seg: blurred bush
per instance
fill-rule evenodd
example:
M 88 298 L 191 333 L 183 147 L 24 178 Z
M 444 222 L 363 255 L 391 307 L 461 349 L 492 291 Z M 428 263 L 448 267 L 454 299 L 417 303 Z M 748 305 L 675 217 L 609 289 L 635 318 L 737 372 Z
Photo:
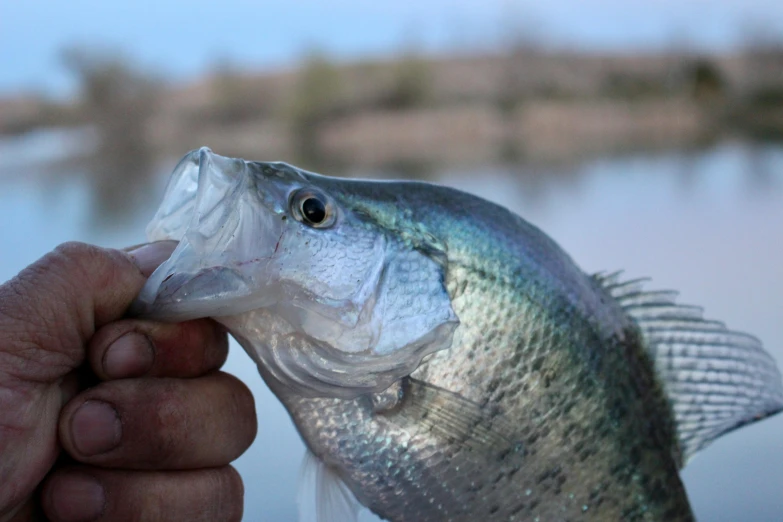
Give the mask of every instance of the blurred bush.
M 299 154 L 307 158 L 319 157 L 318 137 L 321 126 L 331 117 L 338 113 L 342 84 L 340 73 L 324 53 L 313 51 L 305 58 L 297 78 L 289 104 L 288 115 L 293 134 Z
M 152 117 L 159 108 L 163 87 L 153 76 L 136 68 L 120 54 L 98 52 L 85 48 L 69 48 L 62 53 L 62 63 L 76 77 L 78 88 L 78 100 L 73 112 L 83 124 L 91 126 L 97 141 L 97 146 L 87 168 L 93 185 L 94 209 L 95 214 L 121 218 L 124 213 L 135 209 L 152 173 L 153 149 L 149 142 L 149 125 Z
M 388 93 L 381 98 L 380 106 L 390 110 L 405 110 L 424 106 L 433 99 L 432 73 L 427 62 L 414 53 L 409 53 L 393 66 L 394 73 L 392 82 Z
M 690 88 L 693 98 L 698 101 L 707 102 L 713 102 L 721 100 L 726 95 L 726 82 L 718 66 L 712 61 L 705 58 L 696 60 L 687 66 L 685 73 L 685 82 Z
M 122 160 L 130 164 L 136 162 L 140 156 L 146 156 L 149 148 L 147 142 L 147 124 L 157 108 L 162 86 L 148 74 L 137 70 L 120 55 L 98 53 L 82 48 L 72 48 L 63 52 L 62 60 L 65 66 L 77 79 L 79 95 L 77 109 L 84 121 L 95 125 L 102 155 L 112 156 L 114 162 Z
M 78 103 L 56 103 L 32 96 L 11 105 L 0 100 L 0 132 L 23 132 L 37 126 L 92 125 L 100 141 L 97 157 L 106 164 L 99 169 L 133 176 L 156 155 L 176 155 L 205 144 L 224 154 L 302 162 L 314 168 L 327 162 L 372 165 L 503 161 L 522 158 L 547 160 L 641 148 L 700 144 L 725 132 L 770 135 L 783 130 L 783 43 L 769 38 L 748 43 L 743 53 L 698 55 L 684 48 L 649 54 L 602 54 L 548 49 L 514 25 L 501 48 L 491 53 L 433 57 L 424 55 L 413 45 L 398 57 L 338 63 L 317 48 L 306 54 L 297 68 L 267 72 L 242 69 L 227 60 L 217 61 L 210 73 L 187 84 L 168 87 L 118 54 L 100 53 L 82 48 L 67 50 L 62 59 L 80 84 Z
M 274 113 L 276 99 L 278 95 L 270 86 L 262 82 L 233 65 L 227 60 L 222 60 L 214 66 L 211 82 L 211 92 L 212 102 L 210 108 L 200 115 L 218 124 L 230 125 L 255 119 L 271 117 Z

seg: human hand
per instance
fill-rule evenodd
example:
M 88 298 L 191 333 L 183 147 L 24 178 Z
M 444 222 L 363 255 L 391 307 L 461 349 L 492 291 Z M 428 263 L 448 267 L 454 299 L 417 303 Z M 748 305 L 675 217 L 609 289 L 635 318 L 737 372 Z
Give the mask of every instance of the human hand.
M 255 437 L 257 427 L 252 393 L 237 379 L 218 370 L 227 356 L 227 335 L 219 325 L 207 319 L 171 325 L 122 317 L 152 271 L 172 253 L 173 242 L 151 244 L 128 253 L 74 243 L 63 245 L 0 287 L 0 522 L 43 520 L 61 521 L 136 520 L 162 521 L 241 520 L 243 488 L 239 475 L 228 464 L 245 451 Z

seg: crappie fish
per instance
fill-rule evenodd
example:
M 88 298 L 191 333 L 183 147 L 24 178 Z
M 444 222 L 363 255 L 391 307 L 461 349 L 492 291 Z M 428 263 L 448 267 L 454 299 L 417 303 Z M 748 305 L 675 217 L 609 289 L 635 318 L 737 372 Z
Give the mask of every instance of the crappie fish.
M 461 191 L 419 182 L 376 182 L 325 177 L 282 164 L 227 159 L 203 149 L 189 153 L 176 167 L 159 210 L 148 228 L 149 238 L 181 241 L 171 257 L 152 275 L 133 308 L 138 315 L 172 321 L 210 316 L 225 325 L 258 365 L 262 377 L 289 412 L 309 450 L 307 480 L 316 503 L 316 520 L 338 522 L 354 520 L 360 504 L 391 521 L 558 520 L 693 520 L 678 470 L 718 436 L 783 409 L 783 387 L 777 366 L 755 338 L 702 318 L 701 309 L 675 304 L 673 292 L 643 290 L 641 280 L 623 281 L 618 274 L 587 275 L 545 234 L 510 211 Z

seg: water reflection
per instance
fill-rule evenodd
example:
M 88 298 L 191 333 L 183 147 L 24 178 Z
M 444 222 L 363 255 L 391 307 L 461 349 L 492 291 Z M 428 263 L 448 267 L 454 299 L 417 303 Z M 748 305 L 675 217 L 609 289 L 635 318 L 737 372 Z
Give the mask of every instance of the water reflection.
M 118 153 L 113 147 L 100 147 L 98 151 L 87 167 L 91 183 L 91 207 L 95 225 L 102 227 L 112 227 L 123 224 L 139 207 L 143 198 L 155 197 L 151 190 L 154 172 L 152 157 L 146 150 L 129 143 L 129 149 Z
M 756 147 L 744 150 L 746 167 L 744 176 L 747 183 L 748 190 L 755 191 L 766 191 L 774 188 L 775 185 L 781 182 L 780 170 L 781 164 L 780 146 L 773 144 L 760 144 Z
M 77 79 L 80 86 L 80 101 L 77 109 L 84 121 L 89 122 L 95 144 L 91 153 L 82 158 L 83 164 L 77 169 L 88 176 L 91 189 L 91 207 L 94 223 L 113 227 L 129 217 L 140 204 L 140 197 L 148 197 L 154 172 L 154 147 L 149 143 L 151 118 L 159 107 L 161 86 L 155 78 L 136 69 L 120 55 L 73 47 L 63 52 L 62 61 Z
M 0 178 L 5 183 L 14 183 L 34 181 L 43 198 L 52 201 L 59 199 L 64 190 L 75 185 L 83 186 L 85 190 L 84 210 L 86 214 L 84 222 L 97 231 L 110 231 L 124 228 L 129 221 L 159 202 L 161 195 L 157 189 L 166 178 L 173 162 L 158 162 L 151 155 L 144 152 L 136 152 L 133 160 L 129 154 L 114 154 L 114 148 L 99 146 L 88 152 L 84 156 L 57 161 L 51 164 L 27 167 L 22 170 L 13 169 L 13 180 L 10 175 Z
M 37 163 L 34 173 L 46 181 L 42 184 L 54 197 L 71 176 L 84 178 L 90 189 L 88 207 L 95 228 L 111 229 L 119 226 L 139 209 L 159 197 L 156 188 L 164 181 L 170 167 L 179 159 L 163 153 L 150 141 L 155 134 L 149 128 L 156 110 L 157 86 L 125 69 L 113 70 L 111 64 L 98 67 L 87 61 L 81 67 L 85 92 L 83 110 L 90 113 L 90 125 L 73 131 L 44 131 L 7 141 L 12 144 L 0 145 L 0 153 L 7 149 L 10 154 L 0 167 L 0 178 L 17 175 L 9 169 L 24 166 L 29 175 L 34 172 L 31 163 Z M 659 150 L 655 146 L 620 149 L 591 158 L 572 156 L 536 160 L 517 155 L 504 155 L 500 149 L 495 156 L 481 161 L 481 154 L 476 152 L 476 161 L 452 163 L 408 158 L 374 167 L 353 168 L 336 156 L 308 156 L 299 163 L 295 157 L 291 161 L 306 169 L 327 174 L 389 179 L 444 180 L 456 172 L 479 177 L 490 176 L 504 180 L 504 184 L 525 206 L 535 206 L 547 199 L 549 193 L 580 192 L 586 175 L 584 165 L 606 161 L 622 161 L 626 168 L 615 174 L 621 177 L 635 176 L 638 168 L 646 177 L 651 164 L 665 162 L 668 168 L 675 168 L 680 189 L 689 193 L 698 192 L 703 182 L 697 179 L 702 169 L 699 164 L 725 148 L 708 141 L 698 141 L 684 147 Z M 741 170 L 746 190 L 765 191 L 779 179 L 775 167 L 778 163 L 780 145 L 759 143 L 730 154 L 731 158 L 718 158 L 713 161 L 745 162 Z M 251 155 L 247 159 L 269 160 L 274 158 Z M 36 156 L 35 150 L 49 151 Z M 471 157 L 470 148 L 463 155 Z

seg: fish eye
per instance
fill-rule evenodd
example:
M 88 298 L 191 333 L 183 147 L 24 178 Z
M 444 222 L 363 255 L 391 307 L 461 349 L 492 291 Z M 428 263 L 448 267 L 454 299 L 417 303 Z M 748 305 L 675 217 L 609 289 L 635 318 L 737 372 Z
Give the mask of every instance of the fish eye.
M 334 224 L 335 216 L 333 205 L 327 197 L 320 193 L 309 190 L 302 190 L 295 193 L 292 199 L 292 213 L 297 220 L 316 228 L 324 228 Z
M 319 199 L 314 197 L 310 197 L 304 200 L 303 199 L 301 206 L 302 214 L 308 222 L 315 224 L 321 224 L 326 218 L 326 205 Z

